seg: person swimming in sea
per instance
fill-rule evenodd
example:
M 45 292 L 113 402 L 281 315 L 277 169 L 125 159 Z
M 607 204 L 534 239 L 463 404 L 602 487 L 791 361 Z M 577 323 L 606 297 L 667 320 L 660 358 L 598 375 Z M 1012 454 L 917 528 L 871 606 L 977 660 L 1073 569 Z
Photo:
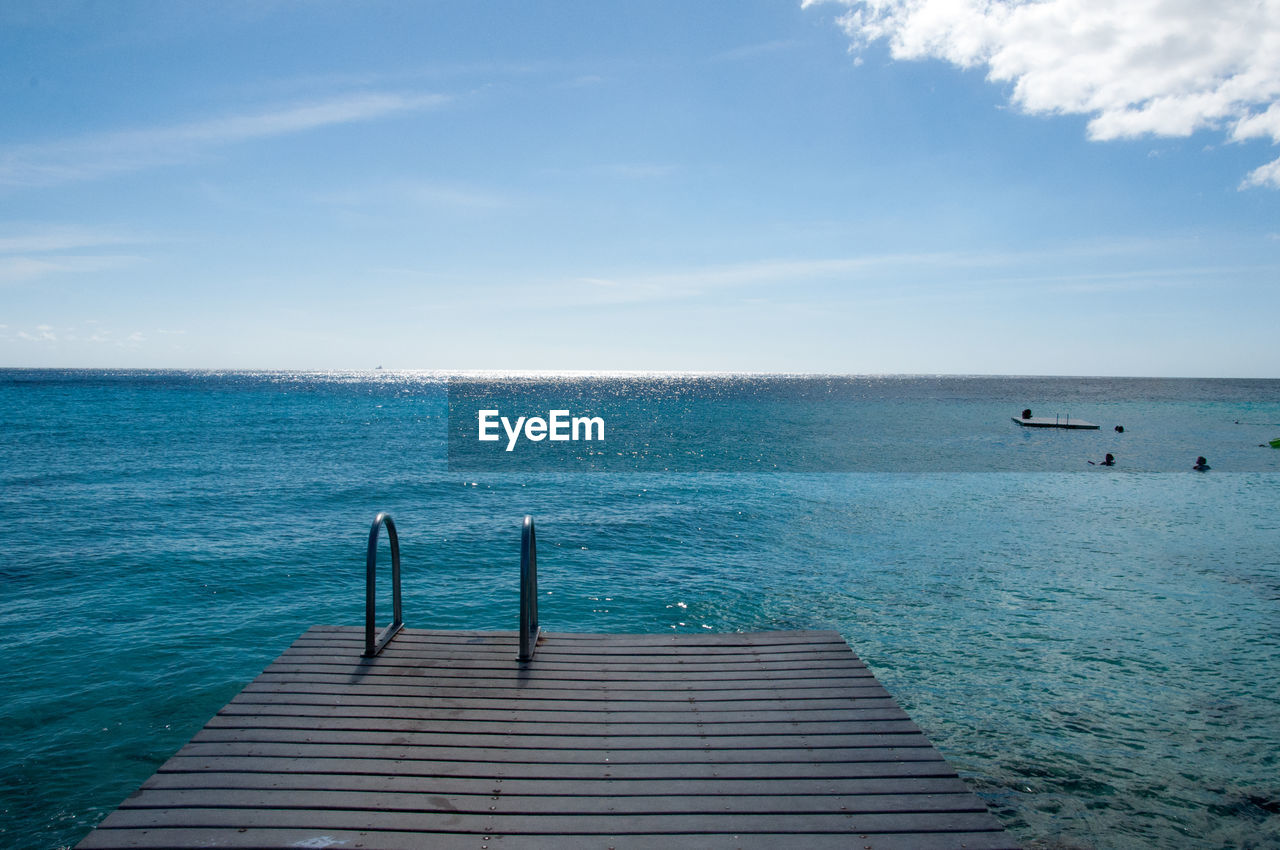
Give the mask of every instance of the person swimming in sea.
M 1115 466 L 1115 459 L 1112 453 L 1107 453 L 1103 461 L 1096 463 L 1093 461 L 1088 461 L 1091 465 L 1110 466 Z
M 1192 468 L 1197 471 L 1206 471 L 1212 468 L 1207 463 L 1206 457 L 1200 456 L 1196 458 L 1196 463 Z

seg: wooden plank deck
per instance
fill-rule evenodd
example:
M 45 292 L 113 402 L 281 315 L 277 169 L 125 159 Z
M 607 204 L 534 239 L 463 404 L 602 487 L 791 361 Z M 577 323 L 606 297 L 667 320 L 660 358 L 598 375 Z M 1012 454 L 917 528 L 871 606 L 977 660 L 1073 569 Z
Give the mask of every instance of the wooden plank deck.
M 304 634 L 82 842 L 78 848 L 287 847 L 382 850 L 522 848 L 556 850 L 583 848 L 873 848 L 994 850 L 1017 847 L 837 633 L 805 631 L 707 635 L 609 635 L 545 633 L 532 664 L 519 665 L 515 633 L 404 630 L 376 659 L 362 659 L 363 630 L 317 625 Z

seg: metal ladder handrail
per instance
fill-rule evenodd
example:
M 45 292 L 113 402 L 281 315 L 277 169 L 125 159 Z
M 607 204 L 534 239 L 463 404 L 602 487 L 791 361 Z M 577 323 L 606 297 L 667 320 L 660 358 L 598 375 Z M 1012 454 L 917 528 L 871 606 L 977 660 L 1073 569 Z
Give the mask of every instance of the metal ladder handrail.
M 520 644 L 518 661 L 530 663 L 536 650 L 540 631 L 538 619 L 536 547 L 536 535 L 532 516 L 526 515 L 523 521 L 521 549 L 520 578 Z
M 383 512 L 376 516 L 369 532 L 366 565 L 366 605 L 364 657 L 375 657 L 404 626 L 402 617 L 399 543 L 395 524 L 390 514 Z M 386 525 L 392 558 L 393 612 L 393 621 L 375 637 L 375 607 L 376 566 L 379 532 L 382 525 Z

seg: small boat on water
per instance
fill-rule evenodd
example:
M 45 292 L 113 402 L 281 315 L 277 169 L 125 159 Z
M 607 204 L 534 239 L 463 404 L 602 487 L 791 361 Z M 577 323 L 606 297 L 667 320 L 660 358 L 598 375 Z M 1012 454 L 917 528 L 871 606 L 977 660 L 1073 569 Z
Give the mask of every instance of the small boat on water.
M 1023 427 L 1098 430 L 1100 426 L 1093 423 L 1078 419 L 1073 419 L 1068 416 L 1060 416 L 1056 415 L 1052 417 L 1011 417 L 1013 421 Z

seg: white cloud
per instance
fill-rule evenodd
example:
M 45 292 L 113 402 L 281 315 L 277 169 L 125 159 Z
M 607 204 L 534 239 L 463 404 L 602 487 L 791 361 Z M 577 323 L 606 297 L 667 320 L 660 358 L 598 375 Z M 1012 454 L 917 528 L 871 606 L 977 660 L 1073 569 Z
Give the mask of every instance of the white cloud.
M 26 145 L 0 149 L 0 186 L 47 186 L 185 161 L 211 148 L 313 130 L 329 126 L 369 121 L 396 114 L 442 106 L 449 99 L 442 95 L 369 92 L 315 102 L 285 106 L 273 110 L 222 117 L 188 123 L 95 135 L 36 145 Z
M 756 261 L 696 267 L 663 272 L 631 273 L 616 276 L 582 275 L 569 280 L 564 297 L 578 299 L 578 303 L 636 303 L 693 298 L 731 290 L 784 286 L 793 288 L 810 282 L 835 281 L 846 283 L 865 278 L 866 273 L 908 268 L 942 267 L 959 268 L 1003 266 L 1016 260 L 1012 254 L 962 254 L 945 253 L 893 254 L 838 258 L 767 259 Z
M 109 254 L 85 250 L 137 244 L 144 240 L 117 231 L 70 226 L 48 226 L 38 229 L 29 227 L 9 233 L 0 233 L 0 285 L 30 281 L 61 274 L 89 274 L 136 265 L 146 261 L 144 257 L 127 254 Z
M 82 249 L 138 243 L 142 240 L 113 231 L 96 230 L 71 226 L 63 226 L 29 231 L 15 235 L 0 235 L 0 254 L 23 254 L 74 251 Z
M 492 210 L 508 208 L 513 202 L 507 197 L 485 190 L 456 185 L 425 184 L 420 183 L 407 183 L 403 188 L 404 195 L 412 202 L 423 206 L 478 210 Z
M 424 182 L 410 177 L 393 181 L 381 181 L 351 188 L 326 191 L 312 195 L 317 202 L 344 207 L 371 207 L 384 211 L 389 204 L 407 204 L 418 207 L 443 209 L 455 211 L 494 211 L 508 209 L 516 205 L 515 198 L 486 189 L 457 183 Z
M 881 262 L 884 258 L 771 260 L 700 267 L 665 272 L 632 274 L 617 277 L 583 276 L 574 279 L 588 296 L 607 303 L 627 303 L 696 297 L 716 290 L 776 284 L 851 273 Z
M 579 306 L 648 303 L 714 297 L 740 302 L 762 294 L 794 293 L 809 288 L 822 290 L 824 304 L 833 297 L 857 300 L 905 298 L 945 302 L 994 297 L 1022 297 L 1030 293 L 1134 291 L 1182 286 L 1189 280 L 1222 279 L 1276 271 L 1270 266 L 1218 267 L 1146 264 L 1145 258 L 1169 250 L 1166 243 L 1141 240 L 1090 241 L 1049 250 L 897 253 L 840 257 L 776 259 L 688 267 L 661 271 L 633 271 L 616 274 L 585 274 L 552 282 L 537 290 L 537 303 L 571 303 Z M 1103 256 L 1114 259 L 1100 270 L 1096 261 Z M 1053 275 L 1043 274 L 1045 267 L 1061 270 Z
M 1242 187 L 1254 186 L 1280 188 L 1280 158 L 1256 168 L 1247 175 L 1242 183 Z
M 1233 140 L 1265 138 L 1280 142 L 1280 0 L 1131 0 L 1121 3 L 1110 0 L 802 0 L 805 7 L 832 1 L 848 8 L 838 19 L 855 52 L 884 39 L 895 59 L 942 59 L 964 68 L 985 67 L 990 81 L 1013 84 L 1011 99 L 1016 106 L 1032 114 L 1078 114 L 1090 116 L 1088 134 L 1097 141 L 1145 135 L 1185 136 L 1202 129 L 1223 131 Z M 1280 158 L 1252 172 L 1242 184 L 1280 186 Z
M 71 255 L 39 258 L 27 257 L 0 257 L 0 284 L 24 282 L 59 274 L 87 274 L 116 269 L 144 262 L 143 258 L 129 255 Z
M 25 331 L 19 331 L 18 336 L 23 339 L 28 341 L 45 342 L 57 342 L 57 337 L 52 326 L 45 324 L 37 325 L 34 333 L 30 334 Z
M 146 335 L 140 331 L 134 331 L 123 337 L 110 329 L 97 327 L 98 323 L 93 320 L 86 320 L 81 324 L 89 326 L 81 330 L 73 326 L 69 326 L 58 329 L 48 324 L 37 324 L 31 331 L 21 330 L 17 331 L 17 338 L 34 343 L 56 343 L 60 345 L 85 343 L 115 347 L 136 349 L 148 341 Z M 163 330 L 159 333 L 171 333 Z
M 665 178 L 678 174 L 681 170 L 680 166 L 669 163 L 637 161 L 633 162 L 621 161 L 542 169 L 540 173 L 547 176 L 577 178 L 585 177 L 594 179 L 599 178 L 614 180 L 652 180 Z
M 624 162 L 595 166 L 588 169 L 590 173 L 606 177 L 628 180 L 639 180 L 668 177 L 676 173 L 678 167 L 668 164 L 639 162 L 629 163 Z
M 766 55 L 796 48 L 799 42 L 793 40 L 775 40 L 767 42 L 746 45 L 719 53 L 710 59 L 714 62 L 728 62 L 751 59 Z

